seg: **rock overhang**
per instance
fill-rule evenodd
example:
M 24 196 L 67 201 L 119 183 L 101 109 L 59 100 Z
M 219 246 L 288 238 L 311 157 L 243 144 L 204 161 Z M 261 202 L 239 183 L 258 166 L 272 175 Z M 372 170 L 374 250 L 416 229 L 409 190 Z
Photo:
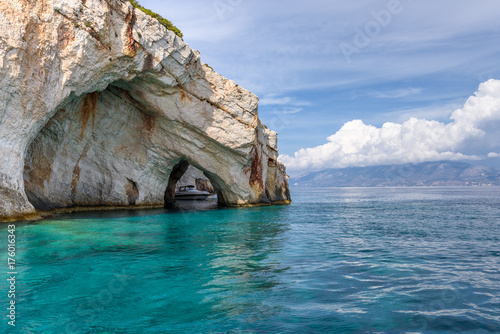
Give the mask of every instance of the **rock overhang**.
M 32 4 L 16 0 L 9 10 L 0 5 L 0 72 L 2 76 L 0 90 L 0 219 L 35 217 L 36 213 L 33 203 L 39 208 L 83 206 L 145 206 L 162 204 L 170 174 L 179 161 L 185 161 L 203 171 L 211 180 L 226 205 L 251 205 L 289 202 L 288 178 L 283 165 L 278 161 L 276 133 L 264 127 L 258 116 L 258 98 L 233 82 L 224 78 L 202 63 L 198 53 L 152 18 L 123 1 L 87 1 L 84 9 L 79 1 L 43 1 Z

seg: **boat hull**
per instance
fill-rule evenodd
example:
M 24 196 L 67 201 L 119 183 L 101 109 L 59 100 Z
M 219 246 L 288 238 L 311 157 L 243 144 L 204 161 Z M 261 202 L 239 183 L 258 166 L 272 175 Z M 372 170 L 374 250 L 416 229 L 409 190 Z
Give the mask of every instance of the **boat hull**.
M 175 200 L 204 200 L 208 198 L 209 197 L 209 193 L 208 195 L 200 194 L 181 194 L 179 195 L 175 195 Z

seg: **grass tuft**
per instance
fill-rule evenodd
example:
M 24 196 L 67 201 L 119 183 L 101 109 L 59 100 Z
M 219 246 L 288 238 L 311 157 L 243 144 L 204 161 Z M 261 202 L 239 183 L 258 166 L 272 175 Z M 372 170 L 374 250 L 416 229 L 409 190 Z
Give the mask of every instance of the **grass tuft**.
M 156 19 L 164 26 L 169 30 L 173 32 L 182 39 L 183 35 L 182 32 L 177 27 L 172 24 L 172 22 L 164 18 L 160 15 L 144 7 L 136 0 L 129 0 L 132 5 L 146 14 Z

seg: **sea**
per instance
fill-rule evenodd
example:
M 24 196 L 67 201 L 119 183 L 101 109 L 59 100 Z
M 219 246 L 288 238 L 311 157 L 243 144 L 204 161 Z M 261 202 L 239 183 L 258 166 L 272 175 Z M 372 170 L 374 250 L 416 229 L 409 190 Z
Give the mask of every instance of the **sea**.
M 171 209 L 132 211 L 92 212 L 62 215 L 36 222 L 3 223 L 0 244 L 1 317 L 0 332 L 11 333 L 361 333 L 500 333 L 500 187 L 332 188 L 310 188 L 292 187 L 292 205 L 246 208 L 218 208 L 215 202 L 180 205 Z M 15 234 L 14 253 L 8 253 L 8 234 Z M 15 301 L 15 329 L 12 322 L 11 301 Z M 15 260 L 14 267 L 8 268 L 9 258 Z M 15 296 L 8 296 L 13 287 Z

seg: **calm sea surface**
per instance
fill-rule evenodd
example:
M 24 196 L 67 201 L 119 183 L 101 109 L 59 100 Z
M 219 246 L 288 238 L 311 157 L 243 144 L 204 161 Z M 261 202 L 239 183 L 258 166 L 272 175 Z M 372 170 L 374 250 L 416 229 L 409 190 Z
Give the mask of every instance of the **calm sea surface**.
M 294 202 L 291 206 L 241 209 L 170 210 L 78 214 L 32 223 L 16 223 L 17 254 L 16 301 L 16 332 L 23 333 L 455 333 L 500 333 L 500 187 L 482 188 L 361 188 L 291 189 Z M 4 223 L 0 245 L 2 308 L 0 331 L 7 331 L 7 227 Z

